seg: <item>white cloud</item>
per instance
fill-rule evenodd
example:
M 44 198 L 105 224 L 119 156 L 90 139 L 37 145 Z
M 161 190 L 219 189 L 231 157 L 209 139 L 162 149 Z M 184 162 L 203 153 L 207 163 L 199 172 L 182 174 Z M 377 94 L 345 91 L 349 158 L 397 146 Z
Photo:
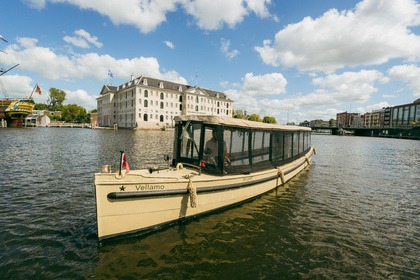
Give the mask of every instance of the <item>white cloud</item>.
M 286 90 L 287 81 L 281 73 L 273 73 L 262 75 L 253 76 L 253 73 L 247 73 L 243 79 L 243 85 L 242 92 L 247 95 L 252 96 L 261 96 L 274 95 L 285 94 Z
M 67 90 L 63 90 L 66 92 L 66 100 L 62 103 L 65 104 L 76 104 L 83 107 L 88 111 L 93 109 L 97 107 L 97 104 L 96 97 L 90 95 L 85 91 L 81 89 L 74 91 Z
M 284 93 L 287 82 L 280 73 L 275 73 L 254 77 L 252 73 L 247 74 L 242 78 L 243 84 L 240 89 L 236 88 L 224 92 L 234 101 L 234 108 L 243 110 L 248 108 L 249 114 L 256 113 L 262 116 L 266 115 L 275 117 L 279 121 L 281 118 L 285 124 L 285 114 L 289 114 L 290 121 L 305 120 L 334 118 L 338 110 L 332 108 L 347 103 L 355 102 L 358 103 L 366 103 L 374 93 L 379 92 L 374 83 L 388 83 L 388 78 L 378 71 L 372 70 L 363 70 L 358 72 L 347 72 L 340 74 L 333 74 L 314 77 L 313 82 L 317 89 L 305 95 L 299 95 L 282 99 L 278 98 L 269 98 L 257 99 L 258 92 L 267 95 L 271 92 Z M 272 80 L 277 80 L 277 84 L 271 85 Z M 312 108 L 319 108 L 315 110 Z
M 297 67 L 302 70 L 315 71 L 331 71 L 347 66 L 376 65 L 384 63 L 394 58 L 419 59 L 420 47 L 420 37 L 412 33 L 408 27 L 416 26 L 420 23 L 419 6 L 414 0 L 386 1 L 377 0 L 365 0 L 356 5 L 355 10 L 338 11 L 334 9 L 326 12 L 320 17 L 315 19 L 308 17 L 304 18 L 301 22 L 287 26 L 275 35 L 274 42 L 266 39 L 261 46 L 255 48 L 261 57 L 264 63 L 275 66 Z
M 205 30 L 216 30 L 226 25 L 231 28 L 242 22 L 245 16 L 254 13 L 258 16 L 263 18 L 271 16 L 276 21 L 277 17 L 270 15 L 267 6 L 271 4 L 271 0 L 214 0 L 210 1 L 204 0 L 136 0 L 114 1 L 92 0 L 88 1 L 82 0 L 25 0 L 30 7 L 41 9 L 45 7 L 47 1 L 51 3 L 67 3 L 78 7 L 85 10 L 92 10 L 108 17 L 115 25 L 124 24 L 136 26 L 141 32 L 146 33 L 152 32 L 162 23 L 166 21 L 166 14 L 177 10 L 182 7 L 186 13 L 193 17 L 199 27 Z
M 117 59 L 109 55 L 100 55 L 96 53 L 78 54 L 69 55 L 56 53 L 53 49 L 37 46 L 38 40 L 33 38 L 17 38 L 18 44 L 9 45 L 5 51 L 9 54 L 5 58 L 5 64 L 21 63 L 20 69 L 28 70 L 36 72 L 46 78 L 52 80 L 71 80 L 81 78 L 90 77 L 100 81 L 107 79 L 108 68 L 115 76 L 124 79 L 129 79 L 131 74 L 138 75 L 147 75 L 158 78 L 166 79 L 170 81 L 183 83 L 187 81 L 175 71 L 161 72 L 160 65 L 156 58 L 152 57 L 141 57 Z
M 76 36 L 66 36 L 62 39 L 66 42 L 78 47 L 85 48 L 90 48 L 90 44 L 92 44 L 98 48 L 102 48 L 103 44 L 99 42 L 97 37 L 96 36 L 92 36 L 86 31 L 82 29 L 79 29 L 74 32 Z
M 35 85 L 32 78 L 26 76 L 16 75 L 5 75 L 1 77 L 0 84 L 1 97 L 14 98 L 22 98 L 29 97 Z
M 412 65 L 400 65 L 392 67 L 388 72 L 389 75 L 392 79 L 399 80 L 406 82 L 412 90 L 413 92 L 413 96 L 420 96 L 420 68 L 415 65 L 411 64 Z
M 40 10 L 41 9 L 45 8 L 46 4 L 46 1 L 48 0 L 24 0 L 22 1 L 26 3 L 26 4 L 32 8 Z
M 238 55 L 239 55 L 239 51 L 235 49 L 234 50 L 230 50 L 230 46 L 231 46 L 230 40 L 227 40 L 223 38 L 221 38 L 221 45 L 220 49 L 223 54 L 230 60 L 234 58 Z
M 168 48 L 173 49 L 175 48 L 175 45 L 170 41 L 164 41 L 164 43 Z

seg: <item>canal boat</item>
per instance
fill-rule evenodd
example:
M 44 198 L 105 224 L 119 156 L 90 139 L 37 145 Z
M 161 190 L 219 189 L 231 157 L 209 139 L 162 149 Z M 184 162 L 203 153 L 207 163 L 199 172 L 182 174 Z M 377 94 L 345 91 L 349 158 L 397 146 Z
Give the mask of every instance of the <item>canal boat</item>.
M 99 240 L 135 232 L 155 230 L 165 225 L 234 205 L 254 198 L 284 184 L 308 166 L 315 151 L 311 144 L 311 128 L 296 126 L 284 126 L 216 116 L 176 116 L 175 121 L 173 155 L 164 157 L 168 165 L 165 169 L 148 168 L 137 170 L 130 170 L 124 153 L 121 154 L 120 167 L 112 173 L 109 165 L 103 166 L 101 172 L 94 174 L 98 236 Z

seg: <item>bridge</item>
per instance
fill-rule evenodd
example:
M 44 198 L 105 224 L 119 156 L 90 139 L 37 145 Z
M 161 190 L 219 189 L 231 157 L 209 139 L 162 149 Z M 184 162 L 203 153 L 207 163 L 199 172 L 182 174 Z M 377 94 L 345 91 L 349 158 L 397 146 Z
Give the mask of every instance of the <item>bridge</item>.
M 372 128 L 350 127 L 339 128 L 337 127 L 320 127 L 314 126 L 311 127 L 314 132 L 319 131 L 331 131 L 331 135 L 351 135 L 358 136 L 377 137 L 392 138 L 415 139 L 420 140 L 420 126 L 413 127 L 397 128 L 390 128 L 386 127 L 382 128 Z

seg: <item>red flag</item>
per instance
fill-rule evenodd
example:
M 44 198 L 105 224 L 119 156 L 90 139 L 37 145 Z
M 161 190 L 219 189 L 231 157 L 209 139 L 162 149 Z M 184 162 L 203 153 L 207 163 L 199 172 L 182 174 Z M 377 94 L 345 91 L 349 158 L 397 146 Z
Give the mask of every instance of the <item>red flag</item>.
M 40 95 L 41 95 L 41 90 L 39 86 L 37 84 L 35 91 L 36 92 Z
M 129 164 L 128 166 L 127 158 L 125 153 L 123 153 L 122 156 L 121 164 L 121 168 L 125 168 L 126 169 L 126 173 L 127 175 L 130 171 Z

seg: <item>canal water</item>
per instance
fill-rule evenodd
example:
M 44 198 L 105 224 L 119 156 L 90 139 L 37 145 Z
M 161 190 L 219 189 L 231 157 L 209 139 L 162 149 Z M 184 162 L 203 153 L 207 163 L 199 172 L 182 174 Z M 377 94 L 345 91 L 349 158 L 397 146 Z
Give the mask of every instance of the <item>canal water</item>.
M 420 279 L 420 141 L 345 136 L 313 135 L 312 142 L 317 151 L 311 166 L 285 186 L 277 189 L 252 201 L 230 209 L 171 226 L 150 234 L 123 238 L 99 245 L 97 241 L 93 181 L 93 173 L 99 171 L 101 165 L 110 164 L 117 167 L 120 149 L 126 151 L 130 168 L 164 167 L 163 155 L 172 151 L 172 131 L 115 131 L 62 128 L 0 129 L 0 156 L 1 160 L 0 187 L 0 279 Z

